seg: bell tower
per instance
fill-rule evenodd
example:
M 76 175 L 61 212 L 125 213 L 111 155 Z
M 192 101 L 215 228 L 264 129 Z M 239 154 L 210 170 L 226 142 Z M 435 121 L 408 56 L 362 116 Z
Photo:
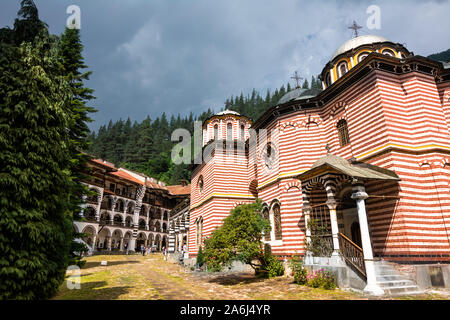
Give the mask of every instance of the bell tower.
M 249 137 L 249 129 L 252 123 L 250 119 L 234 111 L 227 109 L 216 114 L 205 121 L 203 125 L 203 146 L 204 146 L 213 140 L 241 140 L 246 141 Z

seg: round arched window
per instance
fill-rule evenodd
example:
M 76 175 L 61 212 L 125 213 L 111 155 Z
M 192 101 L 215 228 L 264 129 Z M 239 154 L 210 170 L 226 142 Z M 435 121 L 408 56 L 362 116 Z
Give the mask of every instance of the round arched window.
M 219 136 L 218 127 L 217 123 L 215 126 L 214 124 L 214 140 L 218 140 Z
M 325 81 L 325 83 L 327 87 L 331 85 L 331 76 L 329 72 L 326 74 Z
M 268 143 L 266 146 L 265 154 L 264 155 L 264 159 L 265 165 L 268 169 L 272 169 L 274 164 L 276 155 L 276 151 L 274 147 L 273 147 L 271 143 Z
M 369 55 L 369 52 L 365 51 L 363 52 L 358 55 L 358 62 L 360 62 L 364 59 Z
M 233 138 L 233 131 L 232 124 L 230 121 L 227 125 L 227 140 L 232 140 Z
M 199 179 L 198 185 L 199 187 L 200 193 L 204 192 L 203 191 L 204 184 L 203 177 L 202 175 Z
M 390 49 L 386 49 L 382 51 L 382 54 L 385 55 L 393 57 L 395 57 L 395 53 L 391 50 Z
M 340 78 L 345 75 L 346 72 L 347 74 L 348 68 L 347 63 L 345 62 L 341 62 L 338 66 L 338 72 L 339 78 Z

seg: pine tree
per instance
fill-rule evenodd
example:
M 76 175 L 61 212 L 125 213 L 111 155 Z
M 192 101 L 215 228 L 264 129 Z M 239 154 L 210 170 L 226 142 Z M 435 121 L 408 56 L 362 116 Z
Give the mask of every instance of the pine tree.
M 70 121 L 68 125 L 68 131 L 70 142 L 70 157 L 72 158 L 70 169 L 72 176 L 72 180 L 70 196 L 72 206 L 70 209 L 74 220 L 81 220 L 80 216 L 82 200 L 81 194 L 87 194 L 88 190 L 81 182 L 85 177 L 83 173 L 88 171 L 86 164 L 88 157 L 83 151 L 88 149 L 89 145 L 88 140 L 89 130 L 87 123 L 92 121 L 88 114 L 97 111 L 85 104 L 94 98 L 93 90 L 85 87 L 84 81 L 89 79 L 91 72 L 82 72 L 82 69 L 87 69 L 82 54 L 83 48 L 80 38 L 79 30 L 66 28 L 65 32 L 61 37 L 60 47 L 62 60 L 63 74 L 70 86 L 71 92 L 71 97 L 66 111 L 70 117 Z M 80 264 L 80 258 L 79 253 L 85 250 L 79 242 L 72 241 L 72 255 L 73 259 L 72 263 Z M 73 236 L 80 239 L 83 234 L 77 233 Z
M 309 89 L 309 84 L 307 79 L 306 78 L 302 86 L 302 89 Z
M 66 108 L 70 101 L 71 89 L 61 73 L 58 48 L 46 30 L 38 29 L 44 24 L 38 22 L 37 9 L 34 16 L 34 3 L 30 1 L 23 1 L 20 13 L 30 20 L 28 25 L 26 19 L 16 20 L 15 29 L 24 33 L 14 38 L 25 37 L 20 46 L 0 43 L 0 151 L 0 167 L 3 171 L 0 175 L 0 299 L 45 299 L 55 294 L 64 279 L 67 266 L 72 236 L 72 221 L 68 213 L 71 207 L 69 191 L 71 187 L 70 174 L 70 140 L 66 131 L 71 119 Z

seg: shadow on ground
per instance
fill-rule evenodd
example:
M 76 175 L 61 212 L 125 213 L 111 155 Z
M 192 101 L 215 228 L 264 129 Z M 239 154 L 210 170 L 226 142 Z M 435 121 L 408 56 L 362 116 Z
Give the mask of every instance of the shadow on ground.
M 212 283 L 216 283 L 222 285 L 229 285 L 248 284 L 253 283 L 262 282 L 266 279 L 258 277 L 257 278 L 254 274 L 244 273 L 242 274 L 234 274 L 218 275 L 208 281 L 208 282 Z
M 132 261 L 126 260 L 128 261 L 109 261 L 107 262 L 107 266 L 103 266 L 105 267 L 119 265 L 127 264 L 131 264 L 140 263 L 140 261 L 130 260 Z M 101 262 L 99 261 L 92 262 L 88 261 L 82 268 L 83 269 L 87 269 L 97 267 L 101 265 Z
M 70 290 L 66 288 L 64 288 L 62 297 L 53 297 L 57 300 L 59 299 L 70 300 L 113 300 L 118 299 L 121 295 L 129 293 L 132 287 L 128 286 L 121 286 L 109 288 L 101 288 L 107 285 L 107 281 L 98 281 L 92 282 L 82 283 L 80 289 L 74 289 Z

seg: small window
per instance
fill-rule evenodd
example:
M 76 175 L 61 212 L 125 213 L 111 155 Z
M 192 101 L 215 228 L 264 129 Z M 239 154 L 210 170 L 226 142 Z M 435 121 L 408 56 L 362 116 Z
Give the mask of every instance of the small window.
M 386 49 L 382 51 L 382 54 L 385 55 L 393 57 L 395 57 L 395 53 L 391 50 L 390 49 Z
M 228 123 L 227 126 L 227 140 L 231 140 L 233 139 L 232 124 L 233 123 Z
M 281 219 L 280 207 L 279 204 L 275 204 L 273 208 L 274 227 L 275 236 L 275 240 L 281 240 L 282 238 Z
M 342 146 L 344 146 L 350 143 L 349 135 L 348 130 L 347 124 L 346 120 L 342 119 L 344 120 L 340 120 L 337 125 L 338 133 L 340 144 Z
M 329 72 L 326 74 L 325 83 L 327 87 L 331 85 L 331 76 Z
M 338 66 L 338 70 L 339 78 L 340 78 L 346 74 L 348 70 L 348 67 L 346 62 L 341 62 Z
M 360 62 L 366 58 L 369 54 L 369 52 L 363 52 L 359 54 L 358 58 L 358 62 Z
M 405 59 L 406 57 L 406 56 L 403 52 L 399 52 L 399 55 L 401 59 Z
M 241 132 L 240 131 L 241 140 L 245 140 L 245 126 L 242 124 L 240 128 Z
M 276 150 L 273 148 L 271 143 L 268 143 L 266 146 L 265 154 L 264 155 L 264 159 L 265 165 L 268 169 L 272 169 L 273 165 L 274 165 L 275 157 Z
M 203 181 L 203 177 L 201 176 L 199 180 L 199 188 L 201 194 L 203 191 L 204 183 Z
M 219 138 L 218 125 L 216 125 L 218 124 L 214 125 L 214 140 L 218 140 Z

